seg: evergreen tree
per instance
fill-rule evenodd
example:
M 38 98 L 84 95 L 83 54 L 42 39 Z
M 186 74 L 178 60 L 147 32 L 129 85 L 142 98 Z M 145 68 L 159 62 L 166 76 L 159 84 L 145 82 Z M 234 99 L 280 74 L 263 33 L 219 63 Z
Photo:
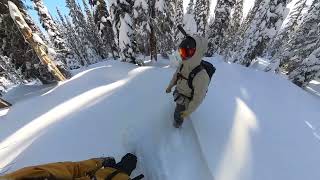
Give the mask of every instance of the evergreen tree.
M 254 20 L 254 18 L 259 10 L 259 7 L 263 5 L 264 5 L 264 0 L 256 0 L 252 9 L 251 8 L 247 16 L 244 20 L 242 24 L 241 25 L 239 33 L 243 39 L 243 37 L 245 33 L 251 25 L 253 20 Z
M 144 55 L 145 55 L 149 54 L 150 50 L 149 41 L 150 37 L 149 37 L 151 32 L 150 25 L 149 10 L 149 6 L 145 0 L 136 0 L 134 3 L 134 24 L 135 38 L 137 41 L 137 45 L 138 51 Z
M 75 34 L 71 35 L 74 37 L 74 41 L 79 42 L 81 42 L 80 43 L 76 45 L 79 49 L 78 49 L 81 53 L 81 55 L 79 54 L 82 60 L 81 61 L 85 66 L 97 62 L 98 57 L 99 53 L 98 47 L 94 46 L 100 42 L 98 39 L 98 43 L 92 38 L 94 35 L 94 30 L 91 30 L 95 27 L 92 23 L 92 16 L 87 17 L 87 20 L 81 9 L 79 4 L 77 4 L 75 0 L 66 0 L 66 5 L 69 9 L 69 15 L 72 19 L 72 23 L 67 21 L 70 19 L 66 19 L 67 22 L 71 32 L 74 30 Z M 87 11 L 86 13 L 88 14 L 88 7 L 85 7 Z
M 226 49 L 224 50 L 224 54 L 226 58 L 230 56 L 233 52 L 236 46 L 237 33 L 239 32 L 242 21 L 243 15 L 243 0 L 237 0 L 233 10 L 232 17 L 229 25 L 228 30 L 223 40 L 222 49 Z
M 318 26 L 320 22 L 320 13 L 317 1 L 313 1 L 313 3 L 309 10 L 305 15 L 302 22 L 297 28 L 297 29 L 289 39 L 288 43 L 282 54 L 280 61 L 284 63 L 287 63 L 287 70 L 290 74 L 292 70 L 293 70 L 297 68 L 301 62 L 303 60 L 306 58 L 317 48 L 316 43 L 319 37 L 318 30 L 317 32 Z
M 24 80 L 23 76 L 22 76 L 21 72 L 16 70 L 12 61 L 13 60 L 8 57 L 1 54 L 3 54 L 0 49 L 0 95 L 1 95 L 6 91 L 9 86 L 22 83 Z
M 286 0 L 271 0 L 269 1 L 265 1 L 261 2 L 260 6 L 251 23 L 250 27 L 246 30 L 243 41 L 240 45 L 241 48 L 239 52 L 237 52 L 238 59 L 238 63 L 248 66 L 250 65 L 252 60 L 261 55 L 269 44 L 270 40 L 272 40 L 281 26 L 283 21 L 286 4 Z
M 120 54 L 120 58 L 124 61 L 135 63 L 135 43 L 133 37 L 133 24 L 132 15 L 133 11 L 134 1 L 130 0 L 125 0 L 121 1 L 117 0 L 112 0 L 110 3 L 110 11 L 112 19 L 113 29 L 115 36 L 115 40 L 119 48 Z
M 308 84 L 319 72 L 319 58 L 320 36 L 319 38 L 320 30 L 319 26 L 320 22 L 320 2 L 314 1 L 310 9 L 299 28 L 295 34 L 295 38 L 291 40 L 292 44 L 287 54 L 290 59 L 289 63 L 290 61 L 289 77 L 294 83 L 300 86 L 304 86 Z
M 249 28 L 250 27 L 253 20 L 259 9 L 260 5 L 263 5 L 263 0 L 256 0 L 253 7 L 248 13 L 247 17 L 243 20 L 239 29 L 235 36 L 234 43 L 232 50 L 229 50 L 227 55 L 226 56 L 226 60 L 232 62 L 237 62 L 239 59 L 237 52 L 240 52 L 242 49 L 244 37 L 246 32 Z
M 210 1 L 208 0 L 196 0 L 195 9 L 194 8 L 195 14 L 195 19 L 197 26 L 197 30 L 198 34 L 204 37 L 206 37 L 206 29 L 209 16 L 210 8 Z
M 184 16 L 184 22 L 183 20 L 184 29 L 185 29 L 187 33 L 193 34 L 197 32 L 197 27 L 195 19 L 194 5 L 194 1 L 192 0 L 190 0 L 187 8 L 187 12 Z
M 305 9 L 307 0 L 302 0 L 296 2 L 292 10 L 285 21 L 287 22 L 284 26 L 280 31 L 272 43 L 267 53 L 272 57 L 272 60 L 270 64 L 266 69 L 266 71 L 270 71 L 271 70 L 276 72 L 280 72 L 279 71 L 280 66 L 283 66 L 286 62 L 280 60 L 282 59 L 286 56 L 284 50 L 290 47 L 291 44 L 289 43 L 288 42 L 290 38 L 293 35 L 299 24 L 299 20 L 301 19 L 303 10 Z
M 108 47 L 104 46 L 101 36 L 99 35 L 99 31 L 95 23 L 93 15 L 90 10 L 85 0 L 82 0 L 83 5 L 85 14 L 86 14 L 86 23 L 84 27 L 86 38 L 89 42 L 89 45 L 93 51 L 93 56 L 97 55 L 101 57 L 100 58 L 95 58 L 95 62 L 90 62 L 92 63 L 96 63 L 98 59 L 104 59 L 108 57 L 108 53 L 107 48 Z
M 173 26 L 174 30 L 174 39 L 175 47 L 176 47 L 178 42 L 180 41 L 183 36 L 177 28 L 176 26 L 180 24 L 183 24 L 184 13 L 183 10 L 183 0 L 176 0 L 175 7 L 175 13 L 174 28 Z
M 45 6 L 43 2 L 43 0 L 33 0 L 35 7 L 34 7 L 37 12 L 40 19 L 40 22 L 42 26 L 48 33 L 50 39 L 54 47 L 55 48 L 59 50 L 65 50 L 66 48 L 66 46 L 62 37 L 58 29 L 56 24 L 49 13 L 48 9 Z
M 217 3 L 215 11 L 215 18 L 212 24 L 209 25 L 209 29 L 208 36 L 209 40 L 208 49 L 208 55 L 211 56 L 215 53 L 219 53 L 224 50 L 221 46 L 225 47 L 225 45 L 223 45 L 223 41 L 226 36 L 230 22 L 230 17 L 231 11 L 235 3 L 235 0 L 218 0 Z
M 193 14 L 194 16 L 194 0 L 190 0 L 187 8 L 187 14 Z
M 94 16 L 95 14 L 95 22 L 97 26 L 99 35 L 101 36 L 103 45 L 106 47 L 107 47 L 108 52 L 111 52 L 114 59 L 115 59 L 117 55 L 117 51 L 114 39 L 114 34 L 112 29 L 112 25 L 111 21 L 109 17 L 109 12 L 108 12 L 105 0 L 98 0 L 96 6 L 97 4 L 97 7 Z
M 175 49 L 174 36 L 174 30 L 175 26 L 174 21 L 174 16 L 175 12 L 174 8 L 174 4 L 173 0 L 163 1 L 165 0 L 156 0 L 155 7 L 156 18 L 155 23 L 157 27 L 156 31 L 156 35 L 158 38 L 157 43 L 157 47 L 162 47 L 158 49 L 160 50 L 159 51 L 163 56 L 167 56 L 168 53 L 172 53 L 170 52 Z
M 165 11 L 165 20 L 166 26 L 164 35 L 166 47 L 164 53 L 161 53 L 166 56 L 172 52 L 176 47 L 177 42 L 175 40 L 175 35 L 176 26 L 175 22 L 176 8 L 175 0 L 167 0 L 166 3 L 167 10 L 166 8 Z
M 150 31 L 150 40 L 149 38 L 150 46 L 150 52 L 151 60 L 153 60 L 157 61 L 157 41 L 156 34 L 157 30 L 156 17 L 156 7 L 155 9 L 156 0 L 149 0 L 148 3 L 149 11 L 150 23 L 149 21 Z
M 301 87 L 306 87 L 309 83 L 311 81 L 317 78 L 320 78 L 320 41 L 318 40 L 317 46 L 318 48 L 313 51 L 309 56 L 309 57 L 304 60 L 299 67 L 294 70 L 290 73 L 289 78 L 292 82 Z
M 88 43 L 85 37 L 84 26 L 85 22 L 83 13 L 81 11 L 80 7 L 76 4 L 75 0 L 66 0 L 66 6 L 69 10 L 69 15 L 72 20 L 72 24 L 70 21 L 69 17 L 65 16 L 66 23 L 66 27 L 68 30 L 69 39 L 69 43 L 72 47 L 73 51 L 77 54 L 80 59 L 80 62 L 82 66 L 86 66 L 90 64 L 88 55 L 86 51 L 86 47 L 88 46 Z M 60 19 L 62 18 L 63 19 L 60 13 Z
M 69 54 L 72 54 L 72 58 L 67 58 L 67 62 L 69 69 L 77 69 L 86 64 L 82 58 L 82 53 L 80 52 L 81 48 L 77 46 L 79 46 L 81 42 L 80 42 L 78 37 L 76 36 L 76 32 L 72 26 L 71 27 L 71 23 L 68 23 L 68 19 L 65 20 L 61 13 L 59 9 L 58 8 L 56 9 L 60 20 L 60 22 L 58 25 L 59 29 L 61 34 L 64 38 L 67 49 L 68 47 L 67 51 L 71 53 Z
M 193 0 L 190 0 L 189 4 L 188 5 L 186 14 L 184 14 L 183 23 L 184 28 L 186 32 L 190 34 L 194 34 L 197 33 L 197 28 L 195 18 L 194 11 L 194 7 Z

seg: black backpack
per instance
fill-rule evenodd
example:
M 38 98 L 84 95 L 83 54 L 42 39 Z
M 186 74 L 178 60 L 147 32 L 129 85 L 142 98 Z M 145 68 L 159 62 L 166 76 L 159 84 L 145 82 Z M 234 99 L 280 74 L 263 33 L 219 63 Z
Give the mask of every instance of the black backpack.
M 192 100 L 194 93 L 193 80 L 196 75 L 202 70 L 205 69 L 211 81 L 211 79 L 216 70 L 216 68 L 209 62 L 202 60 L 200 65 L 193 69 L 190 73 L 188 77 L 188 79 L 185 79 L 188 81 L 188 85 L 191 90 L 192 90 L 191 94 L 192 96 L 191 95 L 191 100 Z M 180 70 L 181 71 L 183 67 L 183 65 L 181 65 Z

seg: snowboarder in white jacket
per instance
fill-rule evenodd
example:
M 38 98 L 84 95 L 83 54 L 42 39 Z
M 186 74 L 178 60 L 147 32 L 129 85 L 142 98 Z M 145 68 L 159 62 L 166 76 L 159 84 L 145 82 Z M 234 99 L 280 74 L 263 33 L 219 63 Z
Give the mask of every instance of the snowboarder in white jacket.
M 176 103 L 176 107 L 174 115 L 174 126 L 177 128 L 181 127 L 183 120 L 196 110 L 203 100 L 206 95 L 207 90 L 210 82 L 210 78 L 208 74 L 205 69 L 203 69 L 195 75 L 192 81 L 193 90 L 189 87 L 188 82 L 189 75 L 195 68 L 201 64 L 202 59 L 204 55 L 207 51 L 208 45 L 207 39 L 197 35 L 192 36 L 188 36 L 183 40 L 179 46 L 179 53 L 182 59 L 182 64 L 179 66 L 174 74 L 172 79 L 166 90 L 166 93 L 170 93 L 173 87 L 176 86 L 176 87 L 173 93 L 174 99 Z

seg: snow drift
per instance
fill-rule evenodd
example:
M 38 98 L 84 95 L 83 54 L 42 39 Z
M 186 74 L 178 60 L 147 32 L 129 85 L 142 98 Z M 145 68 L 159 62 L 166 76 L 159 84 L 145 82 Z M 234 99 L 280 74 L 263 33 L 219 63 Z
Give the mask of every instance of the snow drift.
M 19 87 L 8 93 L 6 99 L 16 104 L 0 120 L 0 172 L 12 171 L 21 167 L 57 161 L 73 161 L 102 156 L 114 156 L 118 159 L 127 152 L 135 152 L 139 158 L 136 174 L 144 173 L 147 179 L 172 179 L 234 180 L 305 179 L 316 180 L 320 178 L 320 172 L 316 169 L 320 162 L 320 145 L 309 126 L 315 123 L 320 114 L 316 108 L 320 105 L 320 100 L 277 76 L 252 70 L 210 59 L 217 66 L 217 71 L 213 78 L 207 97 L 200 107 L 185 123 L 182 129 L 178 130 L 172 127 L 172 118 L 174 107 L 171 95 L 165 94 L 165 89 L 175 69 L 166 67 L 137 67 L 129 64 L 112 61 L 101 63 L 79 72 L 70 80 L 55 87 Z

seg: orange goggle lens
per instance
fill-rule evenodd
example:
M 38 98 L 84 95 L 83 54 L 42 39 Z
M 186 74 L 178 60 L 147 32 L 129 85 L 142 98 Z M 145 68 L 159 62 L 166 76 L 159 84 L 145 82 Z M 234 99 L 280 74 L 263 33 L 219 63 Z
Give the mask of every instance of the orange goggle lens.
M 188 60 L 186 59 L 190 58 L 195 54 L 196 48 L 179 48 L 179 53 L 182 58 L 182 60 Z

